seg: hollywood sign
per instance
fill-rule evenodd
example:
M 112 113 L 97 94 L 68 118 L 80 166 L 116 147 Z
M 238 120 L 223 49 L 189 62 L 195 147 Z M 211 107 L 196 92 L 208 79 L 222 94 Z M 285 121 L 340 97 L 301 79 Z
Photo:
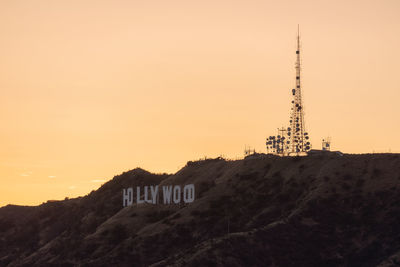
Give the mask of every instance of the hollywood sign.
M 143 186 L 143 190 L 138 185 L 136 188 L 136 195 L 134 199 L 134 191 L 132 187 L 123 190 L 123 207 L 129 206 L 133 205 L 135 198 L 136 200 L 136 204 L 142 204 L 146 203 L 153 204 L 170 204 L 191 203 L 195 200 L 195 189 L 194 184 L 187 184 L 183 188 L 179 185 L 170 185 L 162 186 L 162 190 L 159 190 L 159 185 L 153 186 Z M 162 202 L 160 202 L 160 195 L 162 195 Z

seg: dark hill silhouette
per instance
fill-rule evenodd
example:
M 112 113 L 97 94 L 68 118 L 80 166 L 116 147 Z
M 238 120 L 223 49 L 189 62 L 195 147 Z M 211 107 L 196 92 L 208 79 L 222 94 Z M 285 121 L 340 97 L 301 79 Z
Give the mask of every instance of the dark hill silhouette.
M 0 266 L 165 266 L 376 266 L 395 266 L 400 264 L 400 154 L 339 155 L 327 153 L 326 155 L 284 158 L 262 155 L 256 155 L 243 160 L 227 161 L 220 158 L 191 162 L 175 174 L 153 174 L 141 169 L 135 169 L 116 176 L 97 190 L 84 197 L 48 202 L 39 206 L 29 207 L 9 205 L 0 209 Z M 196 200 L 188 205 L 155 205 L 147 204 L 122 208 L 122 189 L 139 185 L 157 184 L 161 185 L 194 183 L 196 187 Z

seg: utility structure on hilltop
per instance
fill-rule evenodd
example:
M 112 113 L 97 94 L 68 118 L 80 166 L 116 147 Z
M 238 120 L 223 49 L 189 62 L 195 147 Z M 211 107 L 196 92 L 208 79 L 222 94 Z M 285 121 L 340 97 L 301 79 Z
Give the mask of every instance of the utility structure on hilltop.
M 305 129 L 304 116 L 304 109 L 302 101 L 301 88 L 301 68 L 300 45 L 299 27 L 298 26 L 296 57 L 296 62 L 295 67 L 296 71 L 295 88 L 292 89 L 292 94 L 293 98 L 292 102 L 291 114 L 289 124 L 290 126 L 286 128 L 278 128 L 278 135 L 268 137 L 266 141 L 267 153 L 284 156 L 291 155 L 306 155 L 311 148 L 311 145 L 309 140 L 309 136 Z
M 331 139 L 332 138 L 328 137 L 322 140 L 322 150 L 325 151 L 330 151 L 331 149 Z

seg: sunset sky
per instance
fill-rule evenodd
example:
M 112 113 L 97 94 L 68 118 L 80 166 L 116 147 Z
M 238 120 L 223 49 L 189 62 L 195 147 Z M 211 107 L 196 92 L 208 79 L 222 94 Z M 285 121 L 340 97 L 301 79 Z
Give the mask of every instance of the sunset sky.
M 370 153 L 374 151 L 400 152 L 400 80 L 400 0 L 274 1 L 217 0 L 205 1 L 49 0 L 24 1 L 18 0 L 1 0 L 0 8 L 0 207 L 9 203 L 33 205 L 49 200 L 84 195 L 121 172 L 140 167 L 153 172 L 175 172 L 189 160 L 222 155 L 231 158 L 242 157 L 245 144 L 265 153 L 265 137 L 275 134 L 277 127 L 288 125 L 292 87 L 295 81 L 295 55 L 297 24 L 300 24 L 302 51 L 302 79 L 306 126 L 314 148 L 320 148 L 322 138 L 332 136 L 332 149 L 350 153 Z

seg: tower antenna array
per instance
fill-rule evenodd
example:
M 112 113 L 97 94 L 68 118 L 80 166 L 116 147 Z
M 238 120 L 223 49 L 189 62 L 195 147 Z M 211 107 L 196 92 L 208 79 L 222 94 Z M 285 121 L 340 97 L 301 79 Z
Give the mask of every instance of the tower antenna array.
M 292 94 L 293 98 L 289 125 L 286 132 L 279 129 L 278 136 L 269 136 L 266 143 L 268 152 L 274 154 L 283 155 L 304 155 L 311 149 L 311 145 L 309 141 L 309 136 L 305 129 L 304 116 L 304 110 L 302 102 L 301 69 L 300 44 L 300 39 L 299 26 L 298 24 L 296 57 L 295 69 L 296 71 L 295 86 L 292 90 Z

